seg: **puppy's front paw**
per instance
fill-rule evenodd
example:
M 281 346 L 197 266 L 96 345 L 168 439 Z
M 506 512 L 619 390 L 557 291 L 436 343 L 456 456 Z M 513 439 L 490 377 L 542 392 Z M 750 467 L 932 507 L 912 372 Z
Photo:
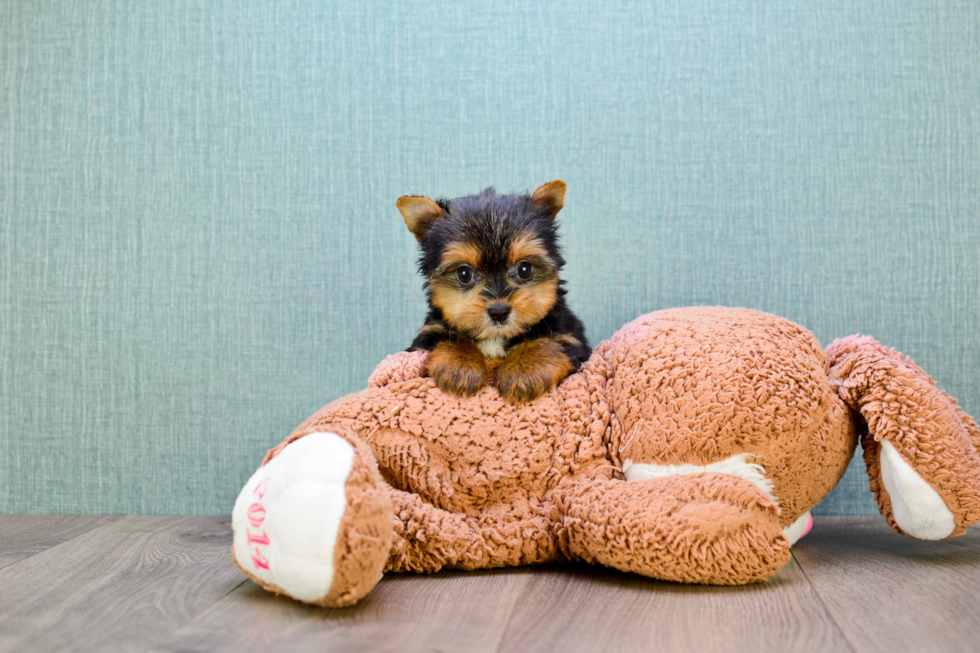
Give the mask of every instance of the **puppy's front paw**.
M 431 352 L 428 362 L 429 373 L 433 378 L 440 389 L 446 392 L 461 396 L 469 396 L 474 394 L 487 384 L 488 371 L 484 355 L 473 342 L 464 338 L 454 341 L 443 341 Z
M 512 403 L 532 400 L 543 394 L 556 385 L 573 371 L 572 365 L 559 344 L 547 337 L 522 343 L 513 349 L 501 365 L 496 374 L 496 386 L 502 397 Z
M 557 383 L 555 376 L 550 370 L 521 369 L 516 366 L 508 366 L 502 365 L 497 375 L 496 386 L 502 397 L 512 403 L 516 403 L 533 400 L 546 392 Z

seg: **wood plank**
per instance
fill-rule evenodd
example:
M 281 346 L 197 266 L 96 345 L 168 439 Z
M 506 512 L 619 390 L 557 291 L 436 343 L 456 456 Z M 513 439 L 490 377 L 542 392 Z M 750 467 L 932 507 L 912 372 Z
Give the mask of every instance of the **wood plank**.
M 767 582 L 740 587 L 698 586 L 662 582 L 598 567 L 555 567 L 538 571 L 519 602 L 500 644 L 500 651 L 638 651 L 779 651 L 849 651 L 849 647 L 794 561 Z
M 478 572 L 446 572 L 429 576 L 389 575 L 362 604 L 343 610 L 320 609 L 269 594 L 245 579 L 230 561 L 231 534 L 227 518 L 52 516 L 0 516 L 0 556 L 21 556 L 0 570 L 0 651 L 177 651 L 200 650 L 271 651 L 381 651 L 642 650 L 821 651 L 975 650 L 980 634 L 980 529 L 946 542 L 922 542 L 893 534 L 880 518 L 818 518 L 814 531 L 794 548 L 794 560 L 771 581 L 746 587 L 701 587 L 664 583 L 597 567 L 571 565 Z
M 534 572 L 526 568 L 470 572 L 443 572 L 431 575 L 393 574 L 386 576 L 370 594 L 357 605 L 343 609 L 329 609 L 306 605 L 265 591 L 248 581 L 153 650 L 174 653 L 188 651 L 228 651 L 351 652 L 370 651 L 408 653 L 414 651 L 463 651 L 479 653 L 495 651 L 518 598 Z
M 2 514 L 0 518 L 0 569 L 110 522 L 118 518 L 114 516 L 96 515 L 54 515 Z
M 851 650 L 793 561 L 776 578 L 766 583 L 740 588 L 688 586 L 659 582 L 611 570 L 574 565 L 469 573 L 445 573 L 428 576 L 396 575 L 386 579 L 360 605 L 343 610 L 325 610 L 271 595 L 250 583 L 237 589 L 154 650 L 173 653 L 190 650 L 239 651 L 496 651 L 694 650 L 743 651 L 846 651 Z
M 122 517 L 0 570 L 0 651 L 143 651 L 180 627 L 243 581 L 243 577 L 230 560 L 231 530 L 227 517 Z
M 938 542 L 924 542 L 892 532 L 882 518 L 817 517 L 811 533 L 794 548 L 794 553 L 804 573 L 856 651 L 978 651 L 980 639 L 980 530 L 974 528 L 962 537 Z

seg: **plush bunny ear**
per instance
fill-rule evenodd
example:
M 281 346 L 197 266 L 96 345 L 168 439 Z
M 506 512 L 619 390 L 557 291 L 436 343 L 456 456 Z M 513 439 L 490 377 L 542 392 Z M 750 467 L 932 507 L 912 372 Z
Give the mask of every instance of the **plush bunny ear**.
M 937 540 L 962 534 L 980 518 L 980 428 L 932 379 L 909 358 L 880 344 L 871 337 L 851 336 L 834 341 L 826 349 L 829 362 L 828 376 L 842 400 L 862 417 L 868 428 L 861 441 L 872 490 L 882 513 L 894 530 L 920 539 Z
M 543 185 L 536 189 L 532 195 L 533 200 L 548 211 L 551 218 L 554 218 L 563 207 L 566 188 L 566 184 L 560 180 L 554 180 Z
M 436 222 L 444 217 L 442 210 L 435 202 L 425 196 L 402 196 L 397 200 L 396 205 L 403 217 L 408 228 L 420 242 Z

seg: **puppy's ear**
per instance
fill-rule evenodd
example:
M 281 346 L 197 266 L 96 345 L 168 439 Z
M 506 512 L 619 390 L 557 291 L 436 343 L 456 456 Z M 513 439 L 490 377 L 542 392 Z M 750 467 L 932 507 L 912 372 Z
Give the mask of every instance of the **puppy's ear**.
M 546 210 L 553 219 L 563 207 L 566 189 L 566 184 L 560 180 L 554 180 L 543 185 L 536 189 L 532 195 L 532 199 L 540 206 Z
M 396 205 L 403 217 L 408 228 L 418 240 L 422 241 L 425 236 L 435 223 L 444 217 L 442 210 L 435 202 L 425 196 L 402 196 L 397 200 Z

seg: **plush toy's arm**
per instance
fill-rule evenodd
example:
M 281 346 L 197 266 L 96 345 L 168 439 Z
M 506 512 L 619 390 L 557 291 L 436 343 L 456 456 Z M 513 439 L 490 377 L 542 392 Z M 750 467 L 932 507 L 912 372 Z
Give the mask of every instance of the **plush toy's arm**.
M 427 365 L 429 352 L 417 350 L 400 352 L 388 356 L 377 366 L 369 378 L 368 387 L 381 387 L 392 383 L 401 382 L 423 377 L 427 375 Z
M 955 405 L 955 401 L 936 387 L 932 379 L 909 359 L 867 337 L 852 336 L 835 341 L 827 348 L 830 382 L 837 386 L 839 396 L 866 421 L 868 430 L 862 441 L 870 482 L 881 512 L 894 530 L 922 539 L 936 540 L 959 535 L 980 519 L 980 435 L 973 420 Z
M 572 483 L 561 494 L 561 507 L 564 517 L 559 534 L 560 545 L 568 557 L 666 580 L 708 584 L 740 584 L 762 580 L 775 574 L 790 558 L 789 543 L 782 533 L 777 504 L 750 481 L 728 474 L 707 473 L 679 475 L 640 481 L 596 480 Z
M 550 522 L 542 517 L 520 520 L 506 519 L 489 513 L 480 517 L 469 516 L 440 509 L 424 501 L 416 494 L 402 491 L 388 486 L 387 491 L 394 509 L 394 524 L 395 538 L 385 571 L 402 572 L 406 571 L 431 573 L 444 568 L 451 568 L 468 570 L 535 563 L 554 556 L 556 547 L 551 536 Z

